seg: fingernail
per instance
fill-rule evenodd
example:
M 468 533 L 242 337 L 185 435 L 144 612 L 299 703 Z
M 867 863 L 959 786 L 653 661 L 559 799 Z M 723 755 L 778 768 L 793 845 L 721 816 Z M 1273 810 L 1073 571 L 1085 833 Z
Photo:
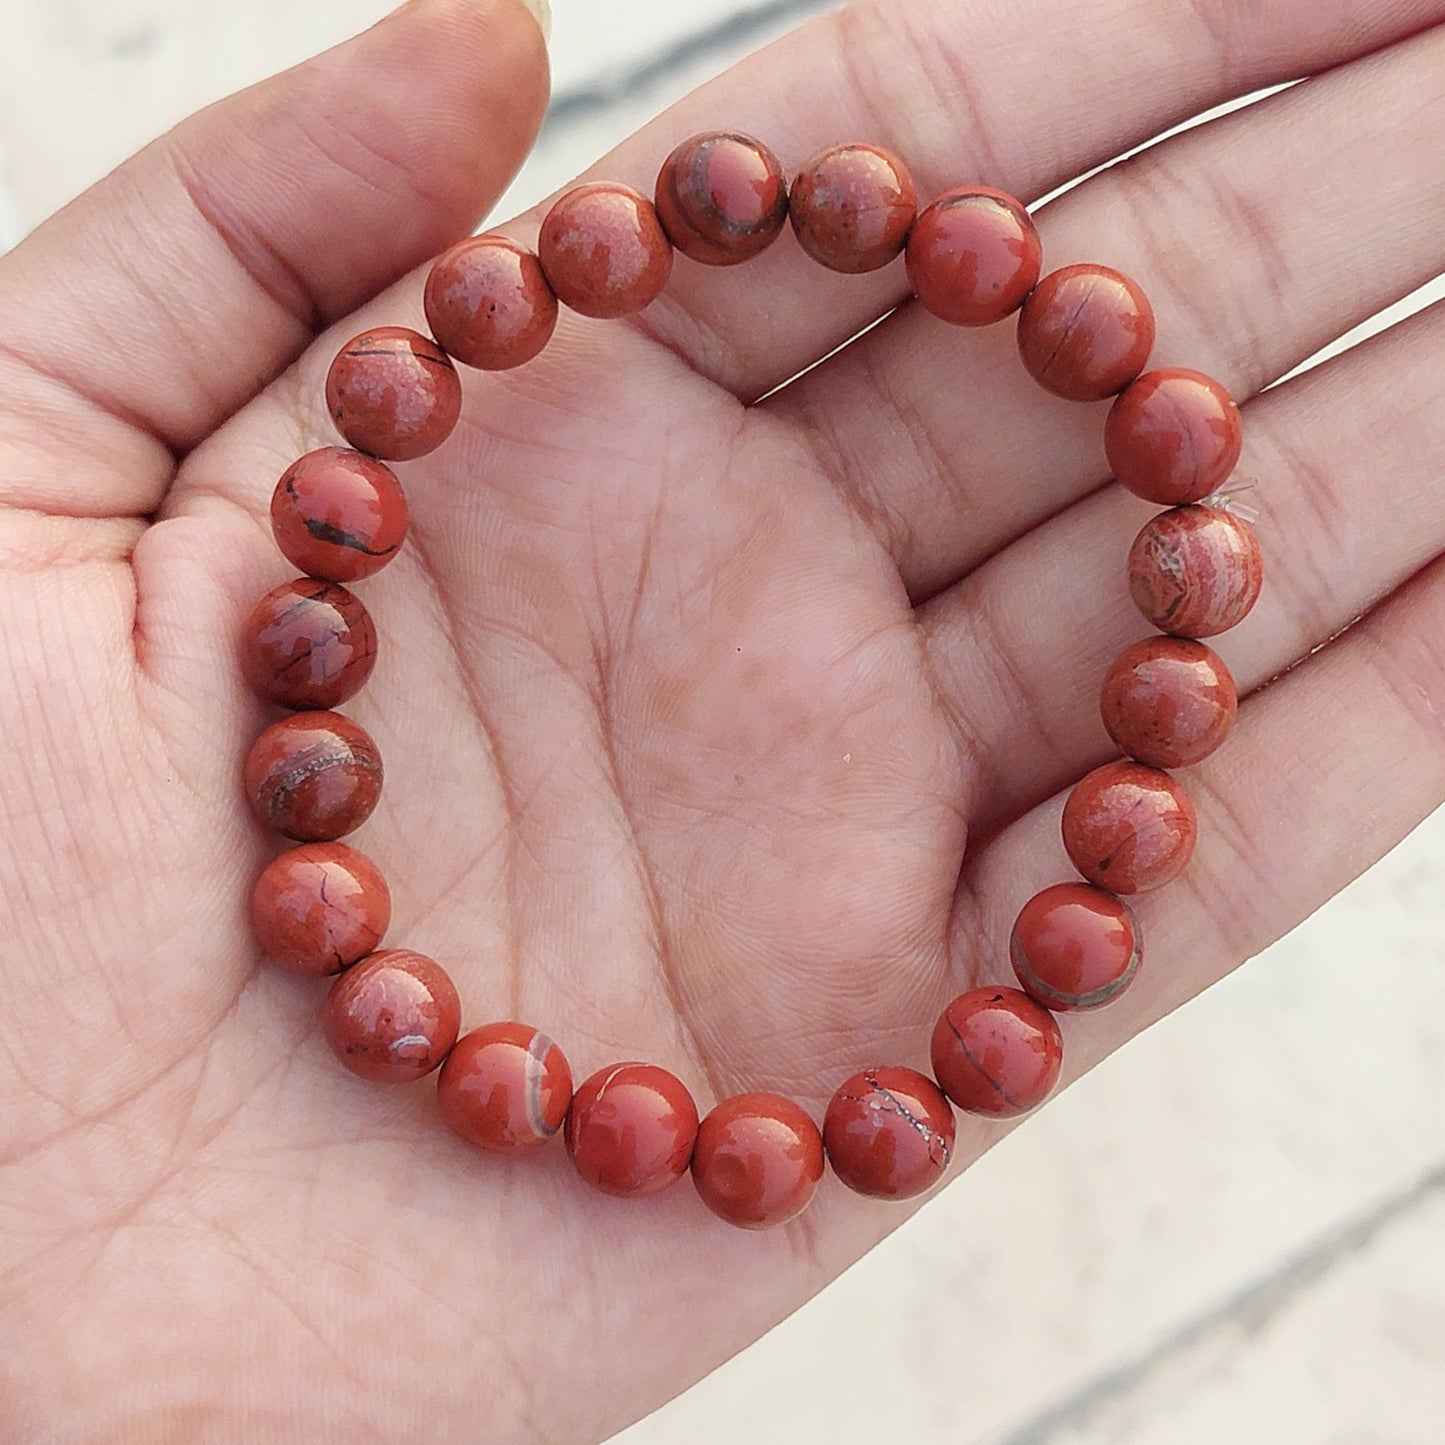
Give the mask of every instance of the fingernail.
M 540 28 L 545 42 L 550 40 L 552 25 L 552 18 L 549 0 L 521 0 L 535 18 Z

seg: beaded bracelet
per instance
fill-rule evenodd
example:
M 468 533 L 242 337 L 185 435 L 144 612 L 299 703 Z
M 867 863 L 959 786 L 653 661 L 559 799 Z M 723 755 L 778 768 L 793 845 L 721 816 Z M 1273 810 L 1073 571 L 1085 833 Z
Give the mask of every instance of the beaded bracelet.
M 437 259 L 425 286 L 425 311 L 435 341 L 403 327 L 375 327 L 345 344 L 327 374 L 327 406 L 349 448 L 326 447 L 299 458 L 278 481 L 270 510 L 280 551 L 305 574 L 263 596 L 244 624 L 244 668 L 258 694 L 294 712 L 263 730 L 244 763 L 245 788 L 262 820 L 301 845 L 274 857 L 255 884 L 250 911 L 260 949 L 287 970 L 337 977 L 321 1007 L 325 1035 L 340 1061 L 363 1079 L 413 1081 L 437 1069 L 440 1116 L 463 1140 L 499 1155 L 527 1155 L 560 1131 L 581 1177 L 611 1195 L 651 1195 L 690 1170 L 703 1203 L 731 1224 L 758 1229 L 792 1220 L 812 1197 L 827 1159 L 845 1184 L 864 1195 L 900 1200 L 928 1190 L 946 1170 L 954 1139 L 953 1107 L 996 1120 L 1029 1112 L 1051 1092 L 1061 1072 L 1062 1038 L 1054 1013 L 1101 1007 L 1126 990 L 1141 964 L 1140 928 L 1123 897 L 1162 886 L 1186 868 L 1196 840 L 1196 812 L 1170 769 L 1197 763 L 1222 743 L 1237 714 L 1237 691 L 1225 663 L 1199 640 L 1238 624 L 1261 591 L 1261 554 L 1252 530 L 1219 493 L 1241 455 L 1241 413 L 1219 382 L 1183 368 L 1144 372 L 1155 337 L 1152 307 L 1136 283 L 1103 265 L 1073 265 L 1043 277 L 1040 236 L 1022 203 L 987 187 L 950 190 L 919 212 L 912 178 L 898 157 L 867 143 L 836 146 L 810 159 L 789 186 L 774 154 L 748 135 L 716 131 L 686 140 L 662 166 L 653 203 L 621 184 L 585 183 L 562 195 L 543 220 L 536 254 L 497 234 L 466 239 Z M 537 1028 L 511 1021 L 486 1024 L 460 1037 L 461 1001 L 445 970 L 422 953 L 379 946 L 391 921 L 387 883 L 369 858 L 337 840 L 363 824 L 379 798 L 383 766 L 371 736 L 335 709 L 364 685 L 378 646 L 370 614 L 346 586 L 381 569 L 404 543 L 406 499 L 388 462 L 418 458 L 442 444 L 457 421 L 463 397 L 453 360 L 488 371 L 520 366 L 545 349 L 562 303 L 591 318 L 637 313 L 664 289 L 676 252 L 718 267 L 748 261 L 777 239 L 786 220 L 811 258 L 839 273 L 871 272 L 903 253 L 913 296 L 934 315 L 959 326 L 987 326 L 1018 312 L 1018 345 L 1026 370 L 1051 394 L 1086 403 L 1115 397 L 1104 434 L 1113 475 L 1134 494 L 1167 507 L 1140 531 L 1127 557 L 1130 594 L 1157 633 L 1125 650 L 1106 673 L 1100 703 L 1106 729 L 1125 757 L 1091 771 L 1071 791 L 1061 819 L 1066 853 L 1085 881 L 1049 886 L 1022 906 L 1009 947 L 1019 987 L 977 987 L 948 1004 L 931 1035 L 933 1079 L 905 1066 L 865 1068 L 836 1088 L 820 1130 L 796 1102 L 765 1092 L 724 1099 L 703 1120 L 682 1081 L 653 1064 L 621 1061 L 598 1070 L 575 1090 L 564 1052 Z

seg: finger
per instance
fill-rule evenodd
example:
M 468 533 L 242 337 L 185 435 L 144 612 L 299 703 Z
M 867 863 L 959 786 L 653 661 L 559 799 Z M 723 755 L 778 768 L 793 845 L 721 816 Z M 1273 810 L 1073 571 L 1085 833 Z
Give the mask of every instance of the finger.
M 1197 770 L 1190 787 L 1200 814 L 1199 846 L 1188 870 L 1176 883 L 1137 902 L 1145 949 L 1137 981 L 1117 1003 L 1096 1013 L 1064 1015 L 1066 1076 L 1076 1077 L 1139 1032 L 1279 938 L 1386 853 L 1445 798 L 1445 758 L 1440 721 L 1445 712 L 1445 567 L 1437 562 L 1349 633 L 1247 704 L 1232 742 Z M 1062 799 L 1055 798 L 1006 831 L 966 872 L 953 932 L 956 984 L 1008 979 L 1008 936 L 1018 910 L 1033 891 L 1069 875 L 1057 828 Z M 1002 1130 L 979 1127 L 958 1146 L 964 1158 L 982 1151 Z
M 1044 209 L 1041 219 L 1048 268 L 1086 259 L 1107 262 L 1138 279 L 1153 300 L 1160 330 L 1152 365 L 1186 365 L 1214 374 L 1242 399 L 1288 371 L 1333 338 L 1433 277 L 1441 264 L 1437 239 L 1445 220 L 1445 186 L 1433 140 L 1445 126 L 1445 28 L 1439 28 L 1173 139 L 1089 181 Z M 972 335 L 945 325 L 912 303 L 777 399 L 777 410 L 811 430 L 840 483 L 890 547 L 913 596 L 931 596 L 1003 544 L 1098 484 L 1109 473 L 1102 446 L 1102 409 L 1058 401 L 1031 384 L 1019 362 L 1012 323 Z M 1302 164 L 1302 158 L 1327 155 L 1329 166 Z M 966 377 L 968 382 L 940 385 L 940 377 Z
M 1031 199 L 1223 99 L 1343 62 L 1445 17 L 1445 0 L 1387 0 L 1365 8 L 1346 0 L 1271 0 L 1245 5 L 1229 0 L 1162 6 L 1155 0 L 1093 0 L 1077 5 L 988 5 L 976 0 L 899 5 L 887 0 L 859 0 L 840 12 L 818 19 L 698 90 L 644 129 L 588 173 L 629 183 L 650 194 L 662 159 L 687 134 L 720 126 L 743 129 L 768 142 L 791 172 L 814 151 L 843 140 L 866 139 L 892 147 L 907 160 L 923 198 L 966 181 L 983 181 Z M 760 395 L 844 342 L 903 298 L 906 284 L 900 264 L 868 276 L 843 278 L 818 268 L 787 236 L 755 262 L 728 272 L 679 260 L 666 293 L 638 323 L 698 369 L 747 400 Z
M 1445 446 L 1445 419 L 1438 405 L 1438 378 L 1445 367 L 1445 304 L 1441 304 L 1328 364 L 1260 397 L 1246 408 L 1247 449 L 1243 470 L 1262 479 L 1256 499 L 1267 583 L 1255 610 L 1235 631 L 1209 641 L 1225 659 L 1245 693 L 1331 638 L 1445 548 L 1445 504 L 1434 459 Z M 1099 686 L 1110 661 L 1149 629 L 1128 598 L 1123 563 L 1131 539 L 1152 508 L 1111 486 L 1040 527 L 924 608 L 920 616 L 940 695 L 949 701 L 980 782 L 975 835 L 994 830 L 1116 752 L 1099 719 Z
M 297 355 L 313 332 L 456 238 L 492 203 L 520 164 L 540 123 L 548 91 L 542 32 L 522 0 L 415 0 L 357 38 L 198 114 L 162 138 L 45 224 L 0 262 L 0 381 L 8 400 L 0 437 L 8 458 L 0 502 L 87 515 L 151 511 L 171 473 L 173 452 L 189 449 Z

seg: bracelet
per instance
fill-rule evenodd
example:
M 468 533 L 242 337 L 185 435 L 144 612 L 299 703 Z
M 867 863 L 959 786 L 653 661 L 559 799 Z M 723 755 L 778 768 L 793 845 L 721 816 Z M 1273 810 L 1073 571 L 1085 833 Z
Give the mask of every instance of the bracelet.
M 807 161 L 790 184 L 769 148 L 739 132 L 713 132 L 687 139 L 662 165 L 653 202 L 622 184 L 584 183 L 563 194 L 543 220 L 535 253 L 498 234 L 465 239 L 436 260 L 425 286 L 425 313 L 435 341 L 404 327 L 373 327 L 342 346 L 326 377 L 327 408 L 347 445 L 306 453 L 280 477 L 270 508 L 278 548 L 305 575 L 267 592 L 243 624 L 243 668 L 259 696 L 292 712 L 262 731 L 244 762 L 244 789 L 262 821 L 299 845 L 274 857 L 253 887 L 250 918 L 262 952 L 293 973 L 336 977 L 320 1008 L 325 1037 L 351 1072 L 374 1082 L 415 1081 L 436 1069 L 440 1117 L 465 1141 L 498 1155 L 529 1155 L 561 1131 L 579 1174 L 599 1190 L 624 1197 L 655 1194 L 690 1170 L 702 1202 L 731 1224 L 760 1229 L 792 1220 L 810 1200 L 828 1162 L 847 1186 L 867 1196 L 902 1200 L 928 1190 L 945 1172 L 954 1143 L 954 1108 L 996 1120 L 1024 1114 L 1046 1099 L 1060 1076 L 1064 1044 L 1055 1014 L 1107 1005 L 1132 983 L 1143 955 L 1139 926 L 1125 898 L 1167 884 L 1187 866 L 1197 837 L 1196 811 L 1171 769 L 1198 763 L 1222 744 L 1237 714 L 1236 686 L 1224 662 L 1199 640 L 1232 628 L 1251 610 L 1263 583 L 1259 545 L 1241 509 L 1222 489 L 1241 455 L 1242 416 L 1223 385 L 1193 370 L 1145 370 L 1155 338 L 1152 307 L 1135 282 L 1104 265 L 1073 265 L 1043 276 L 1041 238 L 1022 203 L 989 187 L 952 189 L 919 211 L 913 181 L 900 158 L 869 144 L 836 145 Z M 521 366 L 546 348 L 562 304 L 590 318 L 624 317 L 645 308 L 666 286 L 675 251 L 702 265 L 738 265 L 772 245 L 788 222 L 806 254 L 833 271 L 864 274 L 903 255 L 913 297 L 942 321 L 976 328 L 1018 315 L 1018 347 L 1026 370 L 1051 394 L 1083 403 L 1114 399 L 1104 430 L 1112 474 L 1134 494 L 1168 508 L 1143 526 L 1127 555 L 1129 593 L 1156 633 L 1126 649 L 1107 670 L 1100 696 L 1104 725 L 1124 757 L 1089 772 L 1069 793 L 1061 823 L 1066 852 L 1083 880 L 1049 886 L 1022 905 L 1009 947 L 1018 986 L 977 987 L 950 1002 L 931 1033 L 932 1078 L 901 1065 L 864 1068 L 836 1088 L 820 1129 L 795 1101 L 754 1092 L 721 1101 L 701 1121 L 691 1093 L 670 1071 L 636 1060 L 605 1065 L 576 1087 L 565 1054 L 543 1031 L 516 1021 L 489 1022 L 462 1035 L 458 991 L 440 964 L 413 950 L 380 947 L 392 912 L 385 878 L 366 856 L 341 841 L 373 812 L 383 781 L 381 754 L 365 730 L 335 709 L 362 688 L 374 666 L 378 638 L 368 611 L 347 586 L 377 572 L 402 548 L 408 508 L 391 463 L 420 457 L 443 443 L 461 414 L 462 390 L 454 362 L 489 371 Z

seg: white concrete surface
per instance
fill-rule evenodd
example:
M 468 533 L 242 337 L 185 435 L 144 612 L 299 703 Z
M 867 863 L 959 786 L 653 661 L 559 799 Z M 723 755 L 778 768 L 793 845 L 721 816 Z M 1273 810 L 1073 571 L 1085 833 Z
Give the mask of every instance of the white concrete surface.
M 1276 948 L 1124 1051 L 1043 1113 L 814 1303 L 681 1399 L 617 1438 L 626 1445 L 712 1445 L 716 1442 L 973 1445 L 1442 1445 L 1445 1427 L 1445 816 L 1438 815 L 1387 860 Z M 377 0 L 0 0 L 0 247 L 181 114 L 375 19 L 387 6 Z M 665 102 L 783 25 L 743 25 L 720 45 L 666 68 L 640 93 L 626 93 L 628 73 L 679 40 L 756 7 L 747 0 L 555 0 L 554 57 L 558 93 L 595 98 L 549 132 L 507 200 L 510 209 L 540 197 Z

